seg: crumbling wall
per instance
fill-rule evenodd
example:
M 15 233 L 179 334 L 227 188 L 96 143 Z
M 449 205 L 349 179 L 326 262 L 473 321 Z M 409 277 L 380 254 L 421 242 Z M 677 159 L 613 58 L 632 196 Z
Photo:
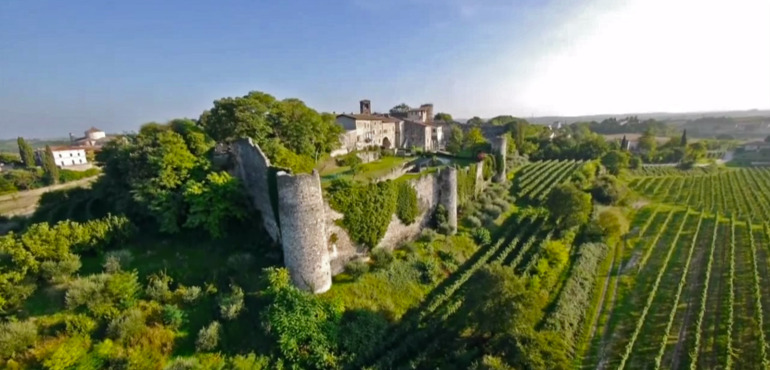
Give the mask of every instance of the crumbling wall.
M 497 155 L 496 160 L 497 165 L 500 170 L 494 175 L 493 181 L 497 182 L 501 182 L 505 181 L 507 177 L 506 172 L 506 165 L 507 157 L 506 159 L 507 149 L 507 139 L 505 135 L 499 136 L 491 140 L 492 151 Z
M 439 202 L 439 187 L 437 174 L 433 173 L 409 181 L 410 185 L 415 189 L 417 196 L 419 212 L 414 222 L 410 225 L 406 225 L 394 214 L 383 237 L 378 246 L 389 249 L 393 249 L 403 242 L 411 240 L 417 236 L 424 228 L 429 226 L 435 209 Z
M 331 286 L 331 273 L 329 252 L 327 248 L 327 235 L 325 231 L 325 208 L 319 174 L 314 170 L 312 174 L 303 174 L 291 175 L 281 171 L 277 176 L 279 213 L 285 265 L 289 271 L 293 284 L 299 288 L 317 293 L 326 292 Z
M 458 200 L 457 187 L 458 177 L 457 169 L 453 167 L 449 167 L 442 170 L 439 174 L 439 203 L 444 206 L 448 213 L 447 219 L 452 233 L 457 232 L 457 214 Z
M 241 180 L 255 208 L 260 212 L 264 227 L 272 239 L 277 242 L 281 242 L 281 233 L 278 225 L 276 212 L 273 207 L 276 200 L 271 198 L 270 183 L 270 161 L 256 144 L 254 144 L 250 138 L 236 140 L 231 146 L 232 156 L 234 167 L 234 176 Z
M 476 163 L 475 183 L 474 190 L 474 195 L 478 196 L 484 189 L 486 184 L 483 177 L 483 167 L 485 162 L 481 161 Z
M 331 208 L 326 200 L 324 201 L 325 225 L 326 237 L 330 259 L 331 271 L 332 275 L 338 274 L 344 271 L 345 265 L 351 260 L 366 255 L 368 251 L 365 247 L 356 245 L 351 239 L 346 229 L 340 226 L 339 221 L 343 219 L 344 215 Z

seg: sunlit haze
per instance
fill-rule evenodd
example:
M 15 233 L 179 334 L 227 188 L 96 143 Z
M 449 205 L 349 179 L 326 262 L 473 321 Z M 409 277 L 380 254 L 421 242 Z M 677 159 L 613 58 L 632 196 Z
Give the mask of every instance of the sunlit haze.
M 461 118 L 507 114 L 522 116 L 647 112 L 672 112 L 770 108 L 770 0 L 677 0 L 583 1 L 411 0 L 287 1 L 273 4 L 251 1 L 206 2 L 200 1 L 135 1 L 108 5 L 100 1 L 59 2 L 7 0 L 0 3 L 0 138 L 20 136 L 57 137 L 95 125 L 110 132 L 134 130 L 142 123 L 186 116 L 195 118 L 218 97 L 242 95 L 251 90 L 265 91 L 280 98 L 297 97 L 320 111 L 355 111 L 359 99 L 371 98 L 374 110 L 385 111 L 397 104 L 432 102 L 437 109 Z

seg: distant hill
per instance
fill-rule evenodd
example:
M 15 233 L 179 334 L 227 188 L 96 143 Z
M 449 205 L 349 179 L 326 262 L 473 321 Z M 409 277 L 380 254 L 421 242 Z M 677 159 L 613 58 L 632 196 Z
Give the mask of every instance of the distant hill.
M 66 145 L 70 144 L 70 140 L 67 138 L 39 139 L 25 139 L 35 149 L 39 148 L 43 148 L 47 145 L 55 146 L 62 145 Z M 0 139 L 0 152 L 7 152 L 18 153 L 18 149 L 17 138 L 11 139 Z
M 636 116 L 641 120 L 650 119 L 654 119 L 671 123 L 684 123 L 685 121 L 708 117 L 729 117 L 733 118 L 750 117 L 762 117 L 760 116 L 770 117 L 770 110 L 758 110 L 735 111 L 690 112 L 682 113 L 668 113 L 664 112 L 646 113 L 610 114 L 602 114 L 582 116 L 554 116 L 532 117 L 525 117 L 529 122 L 539 124 L 549 124 L 558 121 L 568 124 L 576 122 L 589 121 L 601 121 L 608 118 L 623 118 L 629 116 Z

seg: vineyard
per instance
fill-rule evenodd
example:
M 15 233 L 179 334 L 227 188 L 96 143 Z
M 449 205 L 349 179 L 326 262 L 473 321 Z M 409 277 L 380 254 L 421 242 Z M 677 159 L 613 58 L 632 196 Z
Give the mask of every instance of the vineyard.
M 766 318 L 770 309 L 770 289 L 768 267 L 770 263 L 770 171 L 763 169 L 728 169 L 710 173 L 699 170 L 685 172 L 670 168 L 657 168 L 632 178 L 630 187 L 652 202 L 636 214 L 631 231 L 625 241 L 621 263 L 616 270 L 617 289 L 613 300 L 605 300 L 602 304 L 606 317 L 598 326 L 588 349 L 580 361 L 581 367 L 587 369 L 666 368 L 680 369 L 719 368 L 759 369 L 769 367 L 767 339 L 770 328 Z

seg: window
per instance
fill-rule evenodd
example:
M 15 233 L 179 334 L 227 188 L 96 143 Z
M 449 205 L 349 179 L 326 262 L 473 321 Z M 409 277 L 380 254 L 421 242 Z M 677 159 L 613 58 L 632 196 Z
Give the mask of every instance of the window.
M 70 152 L 70 157 L 74 156 L 72 155 L 74 154 Z

